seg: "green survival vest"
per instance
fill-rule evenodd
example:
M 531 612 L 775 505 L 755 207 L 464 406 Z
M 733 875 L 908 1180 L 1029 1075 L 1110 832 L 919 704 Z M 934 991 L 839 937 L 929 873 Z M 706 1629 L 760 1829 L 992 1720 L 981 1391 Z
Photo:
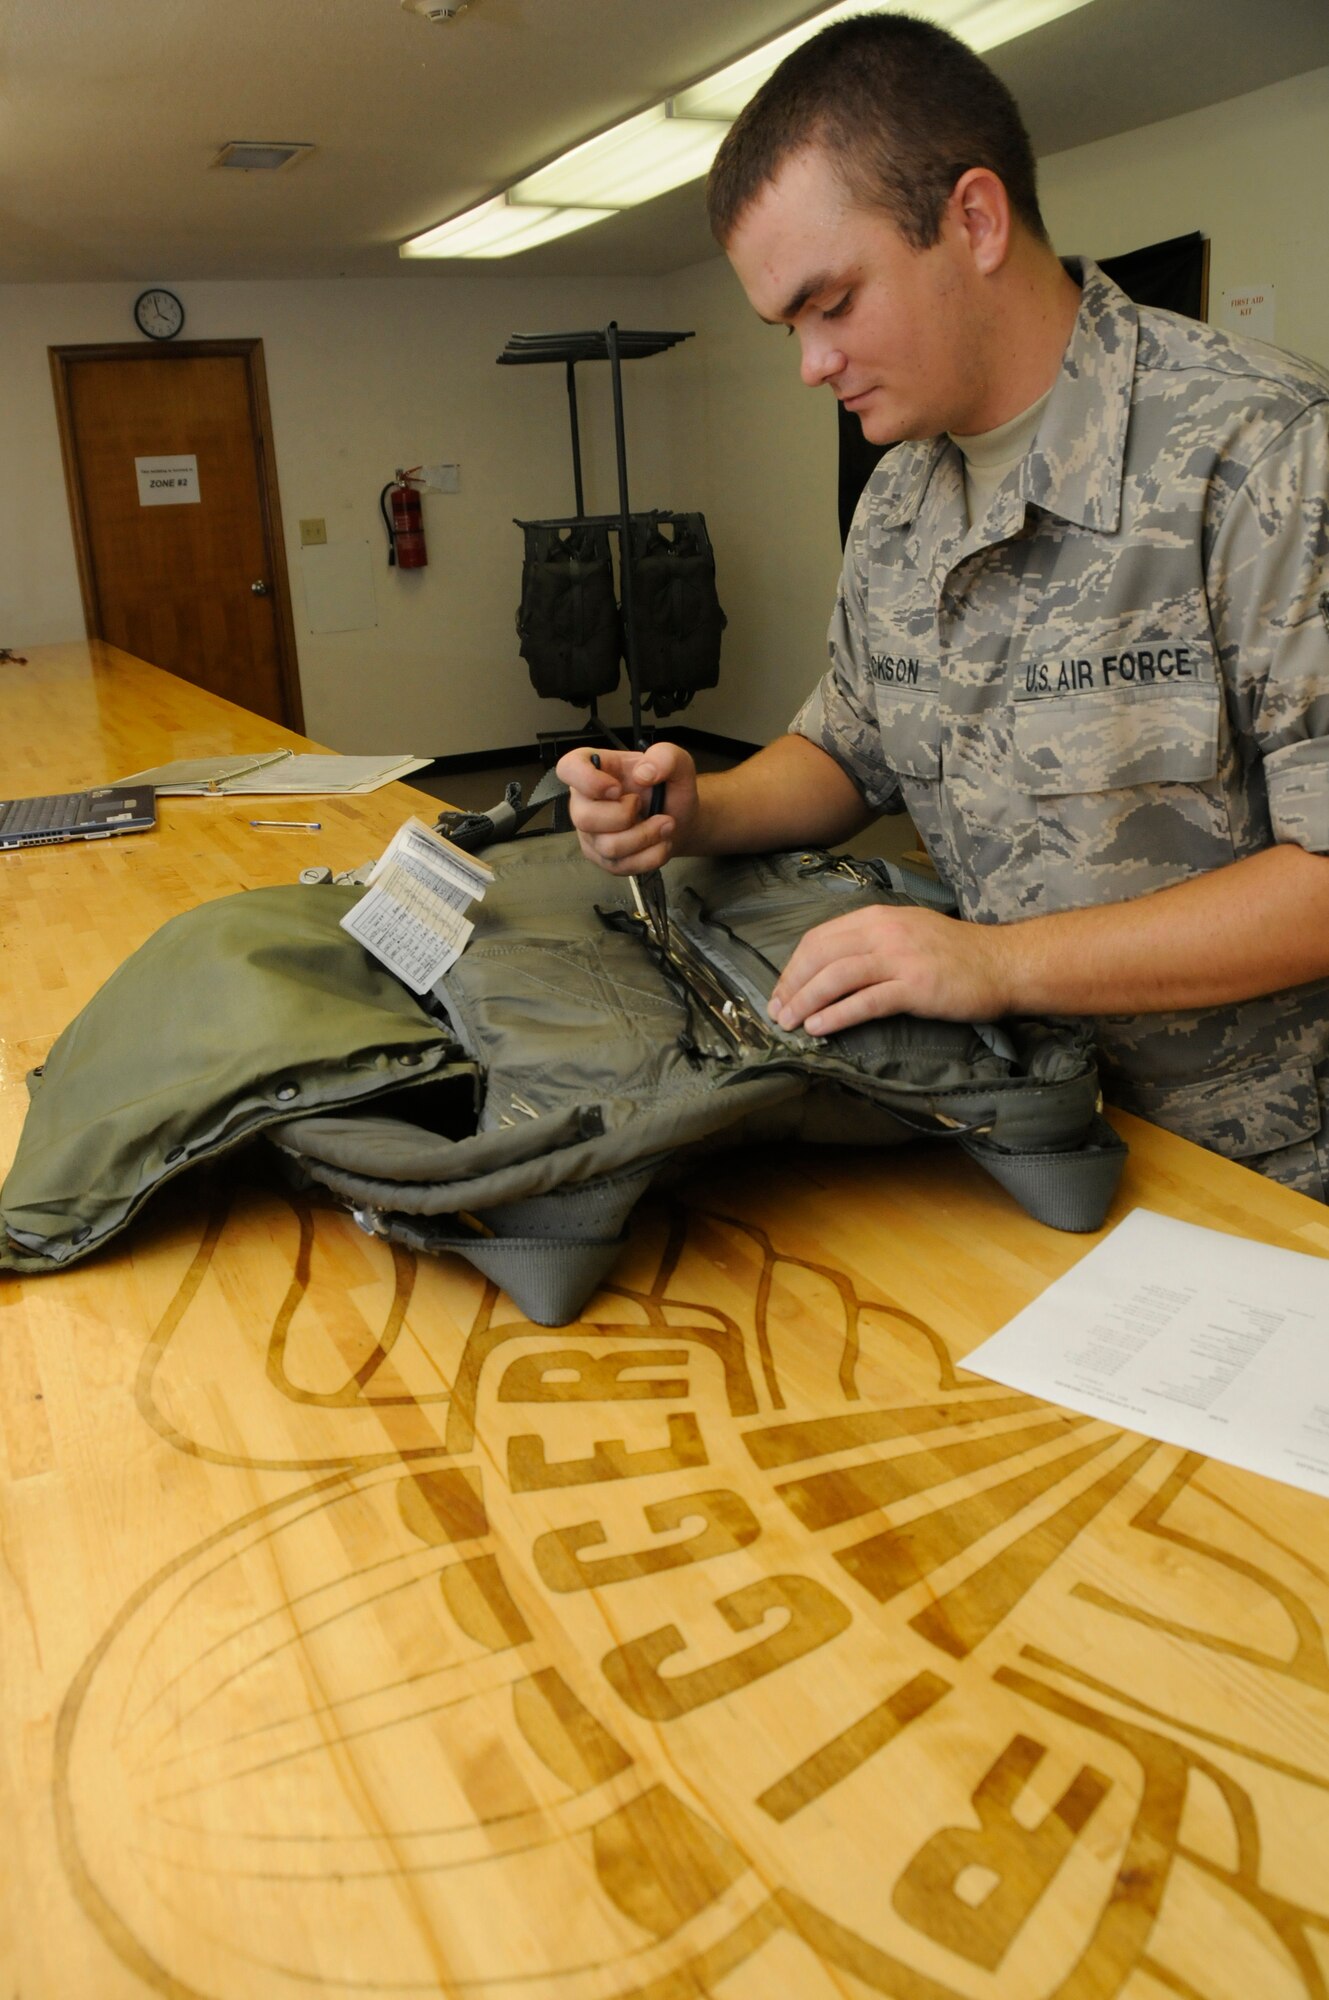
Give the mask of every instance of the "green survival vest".
M 810 926 L 861 904 L 928 899 L 926 880 L 820 852 L 669 864 L 670 953 L 652 944 L 626 884 L 591 870 L 569 834 L 490 847 L 496 880 L 474 912 L 476 931 L 459 962 L 421 1003 L 339 927 L 361 888 L 334 884 L 257 890 L 209 902 L 168 922 L 118 969 L 58 1039 L 38 1075 L 16 1158 L 0 1195 L 0 1269 L 54 1273 L 112 1240 L 163 1182 L 262 1134 L 297 1179 L 327 1188 L 369 1230 L 422 1251 L 457 1251 L 502 1286 L 532 1321 L 558 1325 L 574 1317 L 619 1255 L 632 1206 L 681 1148 L 780 1139 L 892 1144 L 918 1138 L 961 1145 L 1037 1219 L 1064 1229 L 1100 1226 L 1126 1151 L 1100 1116 L 1091 1047 L 1060 1027 L 1021 1020 L 988 1027 L 888 1017 L 822 1040 L 776 1029 L 764 1012 L 778 969 Z

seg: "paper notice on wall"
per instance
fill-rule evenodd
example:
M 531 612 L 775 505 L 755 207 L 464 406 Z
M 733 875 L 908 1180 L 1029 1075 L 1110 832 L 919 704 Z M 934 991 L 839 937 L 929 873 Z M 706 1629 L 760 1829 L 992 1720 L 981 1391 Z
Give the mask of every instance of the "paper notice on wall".
M 1329 1497 L 1329 1260 L 1228 1235 L 1141 1209 L 1133 1211 L 1100 1243 L 966 1360 L 965 1367 L 1001 1384 Z
M 414 818 L 404 823 L 372 871 L 366 893 L 341 921 L 344 929 L 417 994 L 427 992 L 455 963 L 473 932 L 473 922 L 464 914 L 472 902 L 483 898 L 494 871 Z
M 298 553 L 309 628 L 315 635 L 372 629 L 378 624 L 369 542 L 359 539 L 302 548 Z
M 1275 293 L 1273 285 L 1253 285 L 1221 292 L 1218 322 L 1226 330 L 1243 333 L 1262 341 L 1273 342 L 1275 338 Z
M 134 462 L 141 506 L 199 504 L 201 500 L 198 478 L 197 458 L 195 454 L 182 454 L 174 457 L 135 457 Z

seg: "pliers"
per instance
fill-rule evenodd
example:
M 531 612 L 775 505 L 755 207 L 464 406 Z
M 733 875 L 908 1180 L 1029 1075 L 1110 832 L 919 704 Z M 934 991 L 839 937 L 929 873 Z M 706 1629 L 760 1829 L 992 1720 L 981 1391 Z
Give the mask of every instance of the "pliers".
M 658 945 L 663 949 L 667 947 L 669 938 L 669 924 L 666 892 L 662 873 L 659 867 L 630 877 L 634 896 L 639 912 L 648 924 Z M 666 786 L 662 781 L 652 787 L 647 812 L 648 819 L 657 815 L 663 810 Z
M 666 892 L 661 871 L 657 868 L 629 876 L 629 883 L 637 913 L 650 930 L 657 944 L 663 949 L 668 948 L 669 926 Z M 645 817 L 652 818 L 663 810 L 666 787 L 662 780 L 652 787 Z M 590 761 L 597 770 L 602 768 L 599 754 L 592 751 Z

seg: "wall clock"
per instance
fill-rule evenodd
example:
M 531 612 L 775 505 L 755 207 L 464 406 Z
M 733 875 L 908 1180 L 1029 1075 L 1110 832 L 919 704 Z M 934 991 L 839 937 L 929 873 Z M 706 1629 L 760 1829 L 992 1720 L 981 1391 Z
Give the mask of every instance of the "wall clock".
M 184 308 L 179 298 L 172 292 L 162 287 L 154 287 L 141 293 L 134 304 L 134 320 L 141 332 L 151 339 L 168 340 L 178 335 L 184 324 Z

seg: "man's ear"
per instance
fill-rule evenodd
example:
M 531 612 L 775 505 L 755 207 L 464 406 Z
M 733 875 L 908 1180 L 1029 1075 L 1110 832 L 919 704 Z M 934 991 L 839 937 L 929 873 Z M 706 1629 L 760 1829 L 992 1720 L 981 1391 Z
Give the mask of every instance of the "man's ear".
M 999 269 L 1009 254 L 1011 246 L 1012 220 L 1009 198 L 1001 178 L 989 169 L 977 167 L 966 171 L 957 182 L 948 201 L 948 217 L 961 235 L 977 272 L 986 277 Z

